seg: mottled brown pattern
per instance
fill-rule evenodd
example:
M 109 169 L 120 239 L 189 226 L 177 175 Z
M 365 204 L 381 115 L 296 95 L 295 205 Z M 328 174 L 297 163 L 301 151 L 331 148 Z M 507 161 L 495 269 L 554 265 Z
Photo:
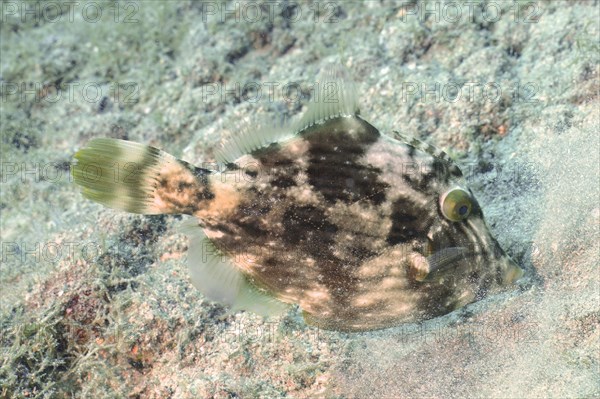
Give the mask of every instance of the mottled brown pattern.
M 379 132 L 372 126 L 357 118 L 339 118 L 336 123 L 331 122 L 309 128 L 303 135 L 309 144 L 307 174 L 309 178 L 309 182 L 313 189 L 320 193 L 328 204 L 335 204 L 338 200 L 350 204 L 359 201 L 369 201 L 376 205 L 381 204 L 385 199 L 385 192 L 389 185 L 378 178 L 382 171 L 370 165 L 358 162 L 368 147 L 379 139 Z
M 175 161 L 162 168 L 156 178 L 155 190 L 154 191 L 156 201 L 161 201 L 163 209 L 168 209 L 169 213 L 178 214 L 193 214 L 202 208 L 206 207 L 208 202 L 215 198 L 208 183 L 207 171 L 198 168 L 192 169 L 192 167 L 181 162 Z
M 401 322 L 422 320 L 443 314 L 483 296 L 489 291 L 507 282 L 496 282 L 496 270 L 505 271 L 510 263 L 502 252 L 495 254 L 489 251 L 495 244 L 485 226 L 481 214 L 474 214 L 471 222 L 449 222 L 440 213 L 438 199 L 441 193 L 456 184 L 465 184 L 432 156 L 397 141 L 381 136 L 375 128 L 359 118 L 336 118 L 301 132 L 300 136 L 284 143 L 270 146 L 244 158 L 239 162 L 259 164 L 260 174 L 230 183 L 238 195 L 238 205 L 227 213 L 219 213 L 217 204 L 212 218 L 202 221 L 215 245 L 230 256 L 256 285 L 264 288 L 283 301 L 299 304 L 313 323 L 339 330 L 362 330 L 387 327 Z M 434 251 L 453 246 L 468 247 L 470 252 L 447 272 L 426 283 L 414 281 L 411 270 Z

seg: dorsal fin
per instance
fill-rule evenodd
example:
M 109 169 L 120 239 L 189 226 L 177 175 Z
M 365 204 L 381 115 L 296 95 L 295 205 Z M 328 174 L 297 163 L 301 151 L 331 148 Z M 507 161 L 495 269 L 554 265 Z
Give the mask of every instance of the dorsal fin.
M 231 163 L 244 155 L 284 139 L 293 135 L 287 120 L 282 119 L 278 122 L 274 122 L 265 116 L 259 117 L 246 117 L 240 121 L 230 130 L 231 134 L 222 141 L 221 148 L 215 153 L 217 162 L 227 163 Z
M 355 83 L 349 77 L 349 73 L 341 64 L 325 68 L 319 75 L 316 86 L 314 91 L 315 95 L 302 117 L 292 124 L 287 120 L 274 123 L 265 117 L 248 117 L 241 120 L 231 130 L 231 135 L 223 140 L 220 149 L 215 152 L 216 160 L 225 164 L 232 163 L 244 155 L 265 147 L 271 144 L 288 138 L 310 126 L 321 123 L 329 119 L 341 116 L 353 116 L 359 114 L 358 99 Z
M 297 133 L 313 125 L 322 123 L 329 119 L 342 116 L 353 116 L 359 114 L 358 96 L 355 83 L 350 78 L 349 72 L 340 64 L 336 65 L 330 66 L 321 71 L 317 79 L 317 84 L 314 91 L 315 95 L 311 100 L 307 110 L 299 120 L 294 125 L 292 130 Z
M 180 230 L 188 236 L 190 240 L 188 252 L 188 264 L 192 283 L 209 299 L 229 306 L 234 310 L 248 310 L 263 316 L 274 316 L 282 314 L 289 306 L 255 287 L 239 269 L 229 261 L 227 257 L 218 250 L 206 236 L 196 220 L 191 218 L 182 224 Z
M 391 136 L 395 139 L 413 147 L 418 150 L 425 152 L 447 164 L 451 173 L 457 176 L 462 176 L 462 172 L 452 159 L 448 155 L 448 154 L 442 150 L 428 143 L 422 141 L 413 137 L 405 135 L 397 131 L 393 131 Z

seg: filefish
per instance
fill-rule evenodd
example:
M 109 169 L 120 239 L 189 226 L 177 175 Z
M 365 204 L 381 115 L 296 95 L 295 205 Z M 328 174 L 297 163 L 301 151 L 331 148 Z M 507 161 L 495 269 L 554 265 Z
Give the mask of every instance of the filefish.
M 458 166 L 441 150 L 397 131 L 382 132 L 360 114 L 356 86 L 343 68 L 333 67 L 319 77 L 321 95 L 310 103 L 305 113 L 298 120 L 270 126 L 259 122 L 248 124 L 222 145 L 215 168 L 198 167 L 153 147 L 128 141 L 106 138 L 93 139 L 73 156 L 72 175 L 85 197 L 111 208 L 139 214 L 191 215 L 181 229 L 189 235 L 188 260 L 192 283 L 208 298 L 230 306 L 233 311 L 244 310 L 264 315 L 279 315 L 298 304 L 307 323 L 321 328 L 342 331 L 367 331 L 435 318 L 510 287 L 524 272 L 501 248 L 488 229 L 481 209 Z

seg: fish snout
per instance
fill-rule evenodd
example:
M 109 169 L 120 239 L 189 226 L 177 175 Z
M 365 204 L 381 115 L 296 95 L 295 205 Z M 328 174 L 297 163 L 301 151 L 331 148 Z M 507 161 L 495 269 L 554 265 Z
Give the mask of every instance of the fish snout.
M 504 264 L 504 268 L 503 282 L 507 285 L 514 284 L 518 280 L 524 275 L 524 270 L 506 254 L 505 257 L 501 260 Z
M 500 263 L 499 267 L 502 272 L 502 281 L 503 285 L 509 285 L 513 284 L 524 275 L 524 271 L 500 246 L 498 242 L 494 238 L 495 249 L 494 247 L 495 261 Z

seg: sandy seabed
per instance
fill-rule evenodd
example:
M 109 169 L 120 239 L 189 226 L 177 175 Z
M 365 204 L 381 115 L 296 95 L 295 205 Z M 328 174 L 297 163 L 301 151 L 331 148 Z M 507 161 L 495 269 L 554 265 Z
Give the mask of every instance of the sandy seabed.
M 600 288 L 599 279 L 600 173 L 599 112 L 600 6 L 598 1 L 258 2 L 59 2 L 7 1 L 2 3 L 0 95 L 1 169 L 0 396 L 8 398 L 48 397 L 133 398 L 419 398 L 432 397 L 507 398 L 600 397 Z M 185 265 L 187 239 L 178 231 L 179 217 L 136 216 L 108 210 L 83 198 L 68 176 L 72 155 L 92 137 L 122 138 L 153 145 L 196 164 L 212 160 L 220 139 L 235 130 L 239 121 L 259 114 L 274 120 L 299 114 L 309 100 L 311 85 L 321 67 L 341 62 L 350 70 L 360 89 L 361 113 L 381 130 L 398 130 L 444 148 L 461 165 L 499 243 L 527 272 L 515 290 L 487 298 L 438 319 L 368 333 L 352 334 L 323 331 L 306 326 L 297 309 L 275 321 L 244 313 L 230 314 L 222 306 L 206 300 L 190 284 Z

